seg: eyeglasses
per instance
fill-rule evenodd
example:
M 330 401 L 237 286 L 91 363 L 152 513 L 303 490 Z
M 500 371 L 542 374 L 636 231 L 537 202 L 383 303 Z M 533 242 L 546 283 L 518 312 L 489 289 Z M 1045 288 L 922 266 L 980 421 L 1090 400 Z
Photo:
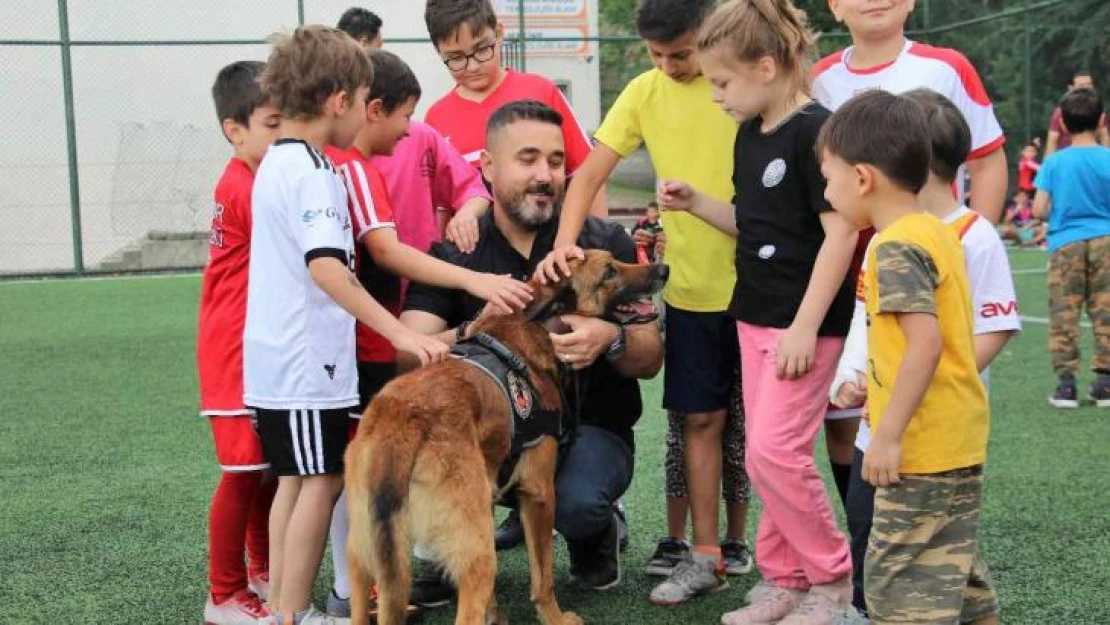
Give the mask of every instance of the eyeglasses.
M 442 60 L 450 71 L 463 71 L 469 66 L 471 58 L 479 64 L 490 61 L 494 56 L 497 45 L 497 41 L 495 40 L 476 49 L 471 54 L 450 57 Z

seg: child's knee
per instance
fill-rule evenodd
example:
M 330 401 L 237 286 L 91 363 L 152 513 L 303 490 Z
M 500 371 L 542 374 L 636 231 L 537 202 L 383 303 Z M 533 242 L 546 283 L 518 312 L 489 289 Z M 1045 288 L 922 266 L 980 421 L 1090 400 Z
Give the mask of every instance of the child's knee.
M 711 413 L 696 413 L 685 415 L 685 421 L 684 434 L 687 439 L 694 438 L 717 437 L 719 438 L 723 430 L 725 419 L 725 412 L 713 412 Z

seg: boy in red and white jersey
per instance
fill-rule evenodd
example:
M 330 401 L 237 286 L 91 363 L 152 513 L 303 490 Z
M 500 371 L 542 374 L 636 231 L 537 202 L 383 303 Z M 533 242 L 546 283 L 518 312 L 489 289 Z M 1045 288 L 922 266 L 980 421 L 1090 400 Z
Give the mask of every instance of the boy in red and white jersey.
M 243 374 L 242 341 L 246 307 L 251 218 L 251 195 L 254 173 L 281 126 L 281 115 L 262 95 L 258 81 L 265 64 L 243 60 L 221 69 L 211 90 L 223 133 L 235 151 L 216 187 L 214 213 L 211 226 L 209 260 L 204 273 L 199 316 L 197 355 L 202 415 L 209 417 L 222 477 L 211 502 L 209 518 L 209 591 L 204 617 L 209 625 L 253 624 L 269 615 L 262 603 L 268 591 L 268 519 L 276 482 L 266 479 L 263 472 L 267 467 L 260 442 L 243 401 Z
M 525 72 L 518 72 L 502 66 L 501 49 L 504 38 L 504 26 L 499 24 L 491 0 L 428 0 L 425 11 L 425 20 L 432 42 L 456 84 L 456 88 L 432 105 L 425 116 L 425 121 L 437 130 L 476 168 L 480 167 L 480 158 L 485 146 L 487 124 L 491 115 L 504 104 L 522 100 L 537 100 L 556 110 L 564 120 L 562 125 L 566 154 L 566 171 L 570 177 L 591 152 L 591 141 L 577 121 L 565 97 L 556 85 L 545 77 Z M 604 189 L 594 197 L 591 214 L 601 217 L 608 215 Z

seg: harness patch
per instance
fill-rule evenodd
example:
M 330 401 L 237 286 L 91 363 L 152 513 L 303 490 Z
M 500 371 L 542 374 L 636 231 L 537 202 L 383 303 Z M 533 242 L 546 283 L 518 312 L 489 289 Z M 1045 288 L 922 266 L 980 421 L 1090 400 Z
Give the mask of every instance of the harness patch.
M 532 413 L 533 401 L 528 382 L 521 375 L 514 371 L 508 371 L 506 377 L 507 384 L 512 406 L 516 417 L 522 420 L 530 420 Z

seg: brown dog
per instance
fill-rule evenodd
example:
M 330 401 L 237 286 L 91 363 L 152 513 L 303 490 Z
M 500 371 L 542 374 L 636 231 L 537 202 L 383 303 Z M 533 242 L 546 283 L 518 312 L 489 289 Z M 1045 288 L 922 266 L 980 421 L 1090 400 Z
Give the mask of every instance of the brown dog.
M 497 608 L 494 593 L 496 565 L 491 514 L 499 469 L 510 453 L 513 412 L 500 385 L 476 367 L 459 360 L 449 360 L 416 370 L 392 381 L 372 400 L 345 457 L 350 530 L 347 548 L 352 589 L 352 625 L 367 624 L 369 614 L 367 588 L 378 582 L 378 622 L 382 625 L 402 625 L 409 594 L 411 538 L 429 547 L 459 588 L 456 624 L 477 625 L 505 621 Z M 538 407 L 560 411 L 559 368 L 545 322 L 565 313 L 603 318 L 618 306 L 659 290 L 666 280 L 667 268 L 661 265 L 631 265 L 618 262 L 606 251 L 589 251 L 584 261 L 573 261 L 571 276 L 554 287 L 533 282 L 536 298 L 526 311 L 512 316 L 477 320 L 471 332 L 492 335 L 525 363 Z M 531 596 L 543 625 L 574 625 L 582 622 L 578 615 L 560 610 L 553 593 L 552 537 L 555 509 L 554 484 L 558 442 L 547 435 L 536 444 L 523 450 L 505 488 L 516 487 L 530 565 Z

